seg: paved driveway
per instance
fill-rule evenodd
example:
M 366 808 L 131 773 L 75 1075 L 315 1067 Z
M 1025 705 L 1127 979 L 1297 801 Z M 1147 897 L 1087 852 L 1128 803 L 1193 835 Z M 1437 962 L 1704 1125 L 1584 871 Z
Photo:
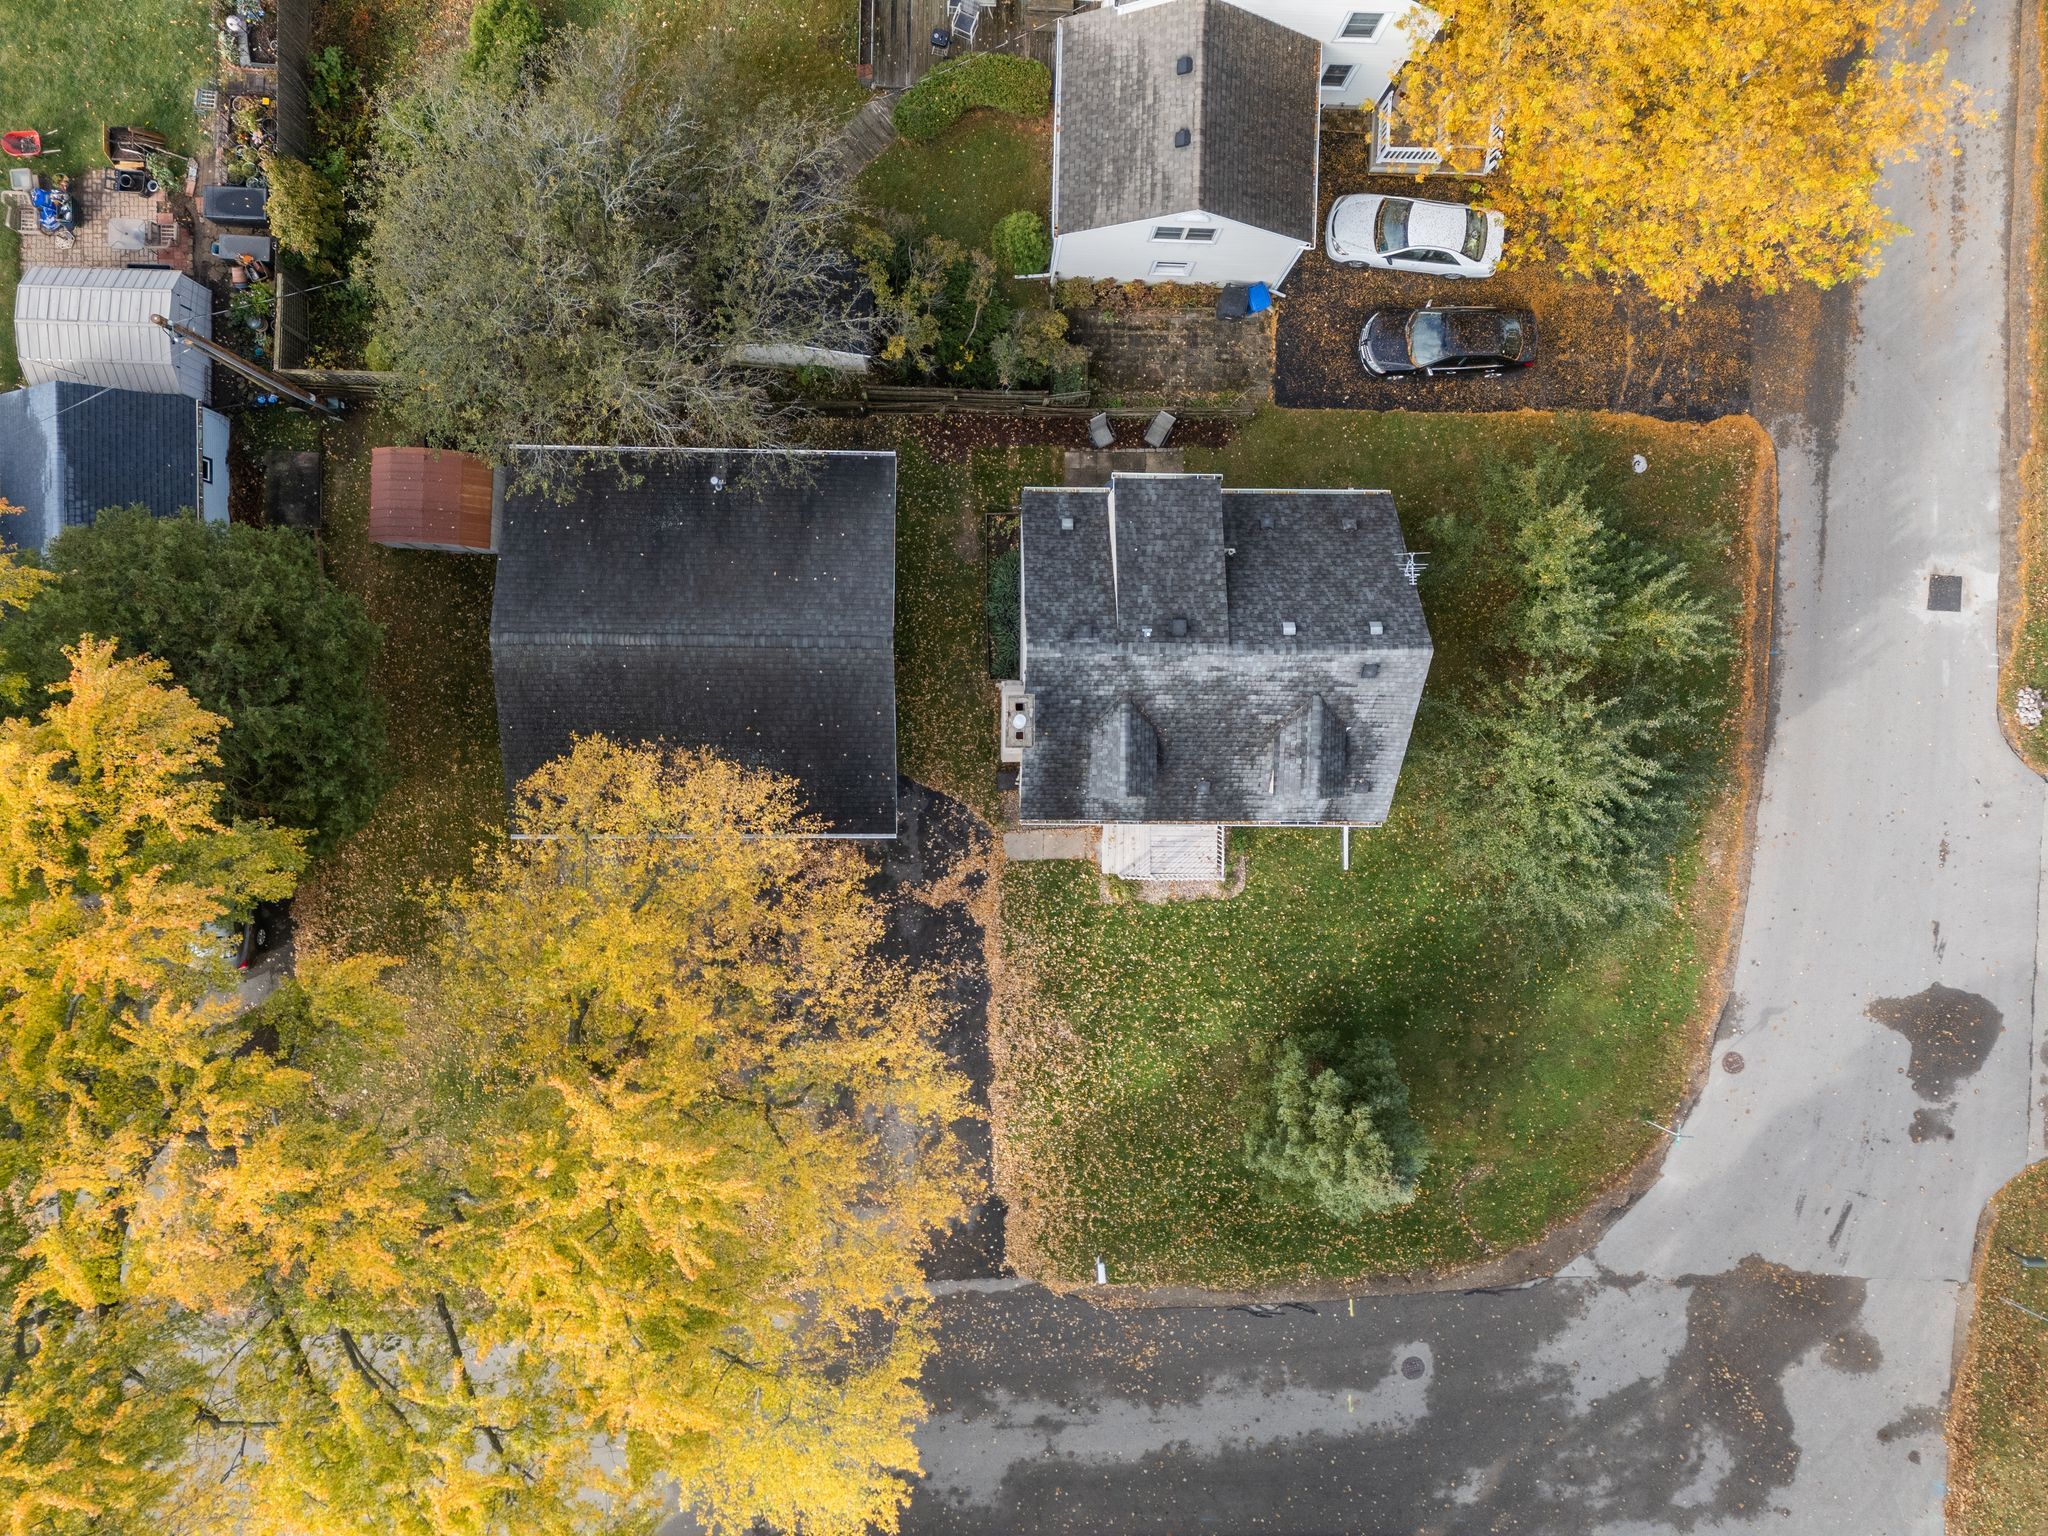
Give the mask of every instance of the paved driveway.
M 1417 274 L 1339 268 L 1319 249 L 1303 255 L 1276 306 L 1274 397 L 1283 406 L 1432 410 L 1563 409 L 1625 409 L 1672 419 L 1706 420 L 1750 408 L 1751 306 L 1725 296 L 1708 295 L 1677 316 L 1640 297 L 1629 300 L 1595 283 L 1565 280 L 1535 260 L 1520 261 L 1487 280 L 1452 280 Z M 1357 339 L 1365 320 L 1376 307 L 1416 307 L 1429 302 L 1527 307 L 1537 318 L 1540 360 L 1533 368 L 1500 378 L 1377 379 L 1365 373 L 1356 354 Z M 1488 183 L 1367 176 L 1368 136 L 1348 126 L 1356 114 L 1332 114 L 1325 119 L 1321 219 L 1338 195 L 1362 191 L 1484 203 Z
M 1867 1536 L 1940 1531 L 1944 1468 L 1941 1416 L 1977 1210 L 2027 1155 L 2044 795 L 2001 742 L 1994 721 L 1994 624 L 2004 446 L 2004 215 L 2014 0 L 1979 0 L 1951 55 L 2007 120 L 1967 136 L 1964 155 L 1901 168 L 1891 196 L 1913 231 L 1828 326 L 1819 367 L 1760 405 L 1781 452 L 1780 640 L 1775 715 L 1729 1021 L 1711 1078 L 1655 1188 L 1561 1277 L 1517 1292 L 1361 1300 L 1263 1316 L 1211 1308 L 1110 1311 L 1031 1288 L 946 1297 L 946 1346 L 929 1381 L 938 1410 L 920 1439 L 928 1474 L 906 1522 L 911 1531 L 1665 1532 L 1751 1530 Z M 1957 611 L 1928 610 L 1932 575 L 1962 578 Z

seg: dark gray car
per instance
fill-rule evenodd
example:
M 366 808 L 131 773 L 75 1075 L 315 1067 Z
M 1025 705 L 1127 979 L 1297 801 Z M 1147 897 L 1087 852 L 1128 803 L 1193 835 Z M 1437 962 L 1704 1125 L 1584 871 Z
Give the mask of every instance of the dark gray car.
M 1369 316 L 1359 337 L 1359 355 L 1367 371 L 1380 376 L 1455 373 L 1501 374 L 1531 366 L 1536 358 L 1536 329 L 1533 314 L 1526 310 L 1483 306 L 1425 307 L 1418 309 L 1381 309 Z

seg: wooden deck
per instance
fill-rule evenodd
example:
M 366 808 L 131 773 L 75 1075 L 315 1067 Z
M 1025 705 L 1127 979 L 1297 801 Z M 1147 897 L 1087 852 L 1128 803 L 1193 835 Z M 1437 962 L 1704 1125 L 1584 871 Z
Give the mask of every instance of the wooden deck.
M 1075 0 L 1001 0 L 981 16 L 971 48 L 956 40 L 943 52 L 931 47 L 931 33 L 947 28 L 947 0 L 861 0 L 860 64 L 869 83 L 879 90 L 902 90 L 914 84 L 944 60 L 970 51 L 1009 52 L 1035 57 L 1050 67 L 1053 54 L 1054 26 L 1058 18 L 1088 6 Z

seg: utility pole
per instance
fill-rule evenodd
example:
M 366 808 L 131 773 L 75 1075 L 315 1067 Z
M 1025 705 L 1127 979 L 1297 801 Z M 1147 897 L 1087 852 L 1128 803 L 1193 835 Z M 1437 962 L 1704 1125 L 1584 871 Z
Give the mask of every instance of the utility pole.
M 325 400 L 279 374 L 247 360 L 181 324 L 171 322 L 161 315 L 152 315 L 152 322 L 172 334 L 175 343 L 192 347 L 210 360 L 313 412 L 338 417 L 341 413 L 337 402 Z

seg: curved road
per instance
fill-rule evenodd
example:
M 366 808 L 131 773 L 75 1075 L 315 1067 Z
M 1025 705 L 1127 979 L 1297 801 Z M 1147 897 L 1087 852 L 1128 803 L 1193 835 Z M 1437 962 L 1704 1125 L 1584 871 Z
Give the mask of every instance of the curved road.
M 1759 1530 L 1870 1535 L 1940 1531 L 1945 1468 L 1941 1423 L 1977 1211 L 2027 1156 L 2045 792 L 2001 742 L 1994 723 L 1995 611 L 2005 459 L 2005 243 L 2016 0 L 1977 0 L 1951 59 L 2002 117 L 1965 135 L 1962 155 L 1899 168 L 1890 196 L 1906 226 L 1880 273 L 1831 311 L 1818 366 L 1805 377 L 1764 377 L 1760 411 L 1781 452 L 1780 607 L 1775 712 L 1724 1051 L 1742 1055 L 1739 1075 L 1717 1066 L 1655 1186 L 1588 1255 L 1551 1281 L 1508 1293 L 1362 1299 L 1262 1317 L 1220 1309 L 1108 1310 L 1031 1287 L 948 1295 L 911 1532 L 1637 1532 Z M 1933 575 L 1961 577 L 1958 611 L 1929 611 Z

